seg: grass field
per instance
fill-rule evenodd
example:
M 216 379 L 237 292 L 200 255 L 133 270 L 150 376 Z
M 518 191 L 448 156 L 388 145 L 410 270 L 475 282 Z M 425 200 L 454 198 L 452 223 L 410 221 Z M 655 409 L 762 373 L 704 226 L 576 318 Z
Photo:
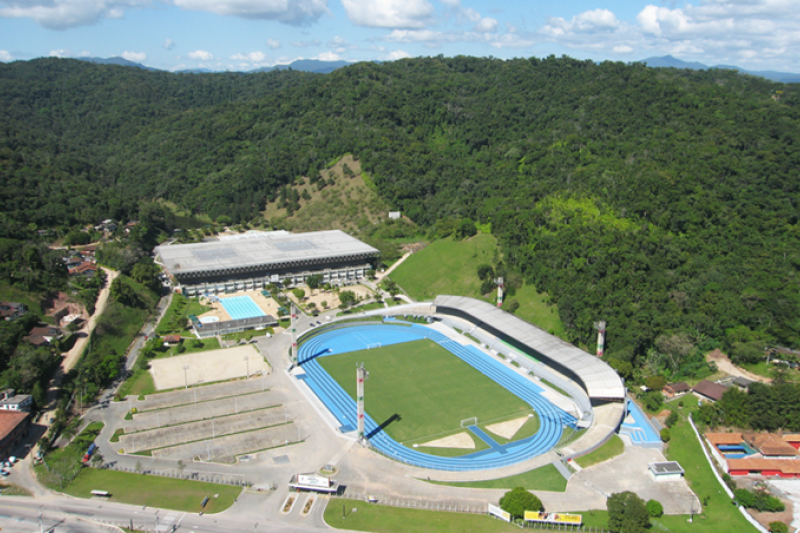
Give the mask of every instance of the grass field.
M 119 390 L 119 397 L 124 399 L 128 395 L 136 396 L 153 394 L 156 392 L 152 374 L 147 370 L 137 369 L 123 384 Z
M 43 312 L 41 305 L 42 295 L 38 293 L 33 293 L 5 284 L 0 284 L 0 301 L 7 301 L 23 303 L 28 307 L 29 311 L 37 315 L 42 316 Z
M 197 513 L 201 511 L 208 514 L 221 512 L 230 507 L 241 492 L 240 487 L 138 474 L 91 468 L 84 468 L 81 472 L 63 492 L 81 498 L 90 498 L 92 490 L 105 490 L 111 493 L 110 501 Z M 209 500 L 205 508 L 201 508 L 201 500 L 208 495 Z M 213 495 L 219 495 L 216 499 Z
M 533 411 L 529 405 L 475 369 L 432 341 L 421 340 L 411 342 L 318 358 L 320 364 L 354 399 L 356 390 L 355 375 L 356 362 L 364 362 L 370 376 L 365 385 L 365 409 L 378 424 L 388 423 L 384 430 L 394 439 L 403 444 L 422 443 L 451 434 L 461 432 L 460 421 L 472 417 L 478 417 L 480 426 L 527 415 Z
M 455 487 L 470 488 L 493 489 L 512 489 L 520 486 L 525 488 L 530 491 L 541 491 L 562 492 L 566 491 L 567 485 L 567 481 L 559 472 L 554 465 L 551 464 L 520 474 L 498 479 L 468 482 L 444 482 L 432 481 L 429 483 L 440 485 Z
M 619 455 L 624 452 L 624 444 L 620 437 L 615 434 L 612 438 L 599 448 L 588 454 L 578 458 L 575 460 L 581 468 L 585 468 L 603 462 Z
M 548 295 L 544 293 L 539 294 L 533 285 L 525 285 L 517 290 L 514 296 L 506 300 L 506 303 L 513 299 L 519 302 L 520 306 L 515 313 L 516 316 L 534 324 L 554 335 L 561 337 L 565 335 L 564 325 L 560 318 L 557 306 L 547 303 Z
M 382 533 L 458 533 L 469 532 L 492 533 L 518 533 L 521 528 L 484 515 L 478 515 L 398 508 L 369 504 L 359 500 L 334 499 L 329 501 L 323 516 L 328 525 L 335 528 Z M 342 518 L 343 506 L 345 510 L 346 518 Z
M 481 283 L 477 275 L 477 266 L 483 263 L 492 264 L 497 250 L 497 241 L 492 235 L 479 233 L 472 238 L 459 241 L 448 238 L 435 241 L 422 250 L 413 254 L 400 265 L 390 276 L 408 295 L 417 300 L 431 299 L 440 294 L 450 294 L 480 298 L 480 287 Z

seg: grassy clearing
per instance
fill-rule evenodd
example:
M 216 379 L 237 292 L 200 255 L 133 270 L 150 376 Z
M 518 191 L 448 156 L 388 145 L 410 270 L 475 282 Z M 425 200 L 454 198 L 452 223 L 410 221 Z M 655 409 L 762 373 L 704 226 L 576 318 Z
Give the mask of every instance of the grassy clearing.
M 361 173 L 360 162 L 353 159 L 352 155 L 346 154 L 328 168 L 319 173 L 327 182 L 334 181 L 319 191 L 317 184 L 313 186 L 308 178 L 304 178 L 304 184 L 295 183 L 293 187 L 301 196 L 305 190 L 309 194 L 310 200 L 300 199 L 300 210 L 287 217 L 287 209 L 278 207 L 277 200 L 266 205 L 263 215 L 276 226 L 295 231 L 312 231 L 338 229 L 355 232 L 367 225 L 377 223 L 386 217 L 389 208 L 376 192 L 367 185 Z M 346 177 L 343 170 L 344 164 L 348 165 L 355 175 L 351 178 Z
M 625 447 L 623 442 L 619 436 L 614 435 L 609 441 L 599 448 L 588 454 L 578 458 L 575 460 L 583 469 L 593 465 L 606 461 L 623 453 Z
M 370 373 L 370 380 L 366 383 L 367 411 L 379 424 L 388 423 L 385 430 L 392 438 L 407 445 L 425 442 L 463 431 L 460 425 L 461 420 L 476 416 L 481 423 L 492 423 L 524 416 L 532 412 L 530 406 L 484 375 L 431 340 L 421 340 L 372 349 L 318 358 L 319 364 L 355 399 L 355 362 L 364 362 Z
M 523 487 L 531 491 L 566 492 L 567 481 L 556 468 L 554 465 L 550 464 L 539 468 L 520 474 L 498 479 L 490 480 L 467 482 L 446 482 L 430 481 L 434 484 L 455 487 L 489 489 L 512 489 L 516 487 Z
M 536 325 L 541 328 L 556 336 L 563 337 L 565 333 L 564 325 L 560 318 L 557 306 L 547 303 L 548 295 L 544 293 L 539 294 L 534 285 L 525 285 L 517 290 L 515 295 L 507 299 L 506 303 L 513 299 L 517 300 L 520 306 L 515 313 L 516 316 Z
M 186 354 L 220 349 L 219 341 L 214 337 L 199 339 L 193 337 L 191 338 L 182 339 L 180 345 L 171 347 L 161 352 L 156 351 L 157 355 L 156 358 L 163 358 Z
M 242 488 L 218 484 L 185 480 L 91 468 L 84 468 L 78 476 L 63 492 L 79 498 L 91 498 L 91 490 L 105 490 L 111 493 L 110 501 L 189 512 L 219 513 L 230 507 L 241 492 Z M 209 500 L 205 508 L 201 508 L 201 500 L 207 496 Z
M 170 305 L 156 329 L 156 334 L 163 336 L 169 334 L 193 335 L 186 328 L 189 315 L 200 315 L 210 310 L 210 308 L 202 305 L 196 301 L 187 299 L 185 296 L 174 293 Z
M 154 394 L 156 391 L 152 375 L 148 370 L 137 369 L 123 384 L 119 390 L 119 397 L 124 399 L 128 395 L 137 396 Z
M 477 266 L 483 263 L 492 264 L 497 251 L 497 241 L 491 234 L 478 234 L 471 238 L 460 241 L 456 241 L 451 237 L 433 242 L 422 250 L 413 254 L 407 259 L 391 274 L 391 278 L 396 282 L 413 298 L 419 300 L 431 299 L 440 294 L 451 294 L 480 298 L 480 281 L 477 275 Z
M 325 510 L 324 519 L 330 527 L 378 533 L 462 533 L 466 531 L 486 533 L 518 533 L 520 528 L 485 515 L 477 515 L 397 508 L 370 504 L 357 500 L 335 499 L 329 502 Z M 341 518 L 344 507 L 346 518 Z
M 769 378 L 775 378 L 775 370 L 777 365 L 769 364 L 765 361 L 762 361 L 756 364 L 744 364 L 738 365 L 743 368 L 757 375 Z M 786 378 L 789 381 L 800 382 L 800 371 L 786 367 L 785 366 Z
M 91 444 L 98 436 L 104 425 L 101 421 L 91 423 L 65 447 L 53 450 L 46 454 L 42 465 L 35 466 L 35 471 L 39 481 L 51 489 L 62 491 L 74 480 L 83 467 L 82 458 Z
M 43 316 L 43 311 L 41 305 L 43 295 L 38 293 L 33 293 L 5 284 L 0 284 L 0 301 L 6 301 L 17 302 L 25 304 L 30 312 L 39 316 Z

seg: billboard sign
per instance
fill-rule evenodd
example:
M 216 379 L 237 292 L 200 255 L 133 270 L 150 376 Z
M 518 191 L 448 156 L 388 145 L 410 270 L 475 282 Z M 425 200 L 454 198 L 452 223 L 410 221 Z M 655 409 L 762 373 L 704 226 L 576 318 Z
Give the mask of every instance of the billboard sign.
M 529 511 L 525 511 L 524 515 L 524 519 L 528 521 L 544 523 L 559 524 L 578 526 L 582 524 L 582 515 L 577 514 L 559 513 L 553 513 Z
M 507 512 L 496 506 L 489 503 L 488 508 L 489 515 L 490 514 L 507 522 L 511 522 L 511 515 Z

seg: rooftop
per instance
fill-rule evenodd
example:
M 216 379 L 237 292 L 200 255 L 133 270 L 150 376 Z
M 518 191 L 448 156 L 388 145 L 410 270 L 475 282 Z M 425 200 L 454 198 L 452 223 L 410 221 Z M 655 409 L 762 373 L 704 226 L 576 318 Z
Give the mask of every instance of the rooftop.
M 737 470 L 760 471 L 768 470 L 779 471 L 785 474 L 800 474 L 800 461 L 794 460 L 773 459 L 765 458 L 746 458 L 742 459 L 728 459 L 728 466 L 730 471 Z
M 683 474 L 684 470 L 677 461 L 668 461 L 666 462 L 656 462 L 648 464 L 649 469 L 655 474 L 677 474 L 675 473 Z
M 744 434 L 744 440 L 759 451 L 762 455 L 769 456 L 797 456 L 799 452 L 781 437 L 773 434 Z
M 326 260 L 339 260 L 358 257 L 373 257 L 379 254 L 378 250 L 339 230 L 331 230 L 296 234 L 281 232 L 268 232 L 248 235 L 244 238 L 222 240 L 214 242 L 158 246 L 155 251 L 170 272 L 175 275 L 187 275 L 212 271 L 224 271 L 234 269 L 242 273 L 261 269 L 278 268 L 303 264 L 307 262 Z
M 704 434 L 705 438 L 713 445 L 736 445 L 741 444 L 742 440 L 742 434 L 737 432 L 738 433 L 708 433 Z
M 460 310 L 512 338 L 536 352 L 571 370 L 580 379 L 590 398 L 620 400 L 625 398 L 625 388 L 618 374 L 604 361 L 543 330 L 538 327 L 500 309 L 489 303 L 466 297 L 440 295 L 435 298 L 435 307 L 446 307 Z
M 0 441 L 6 437 L 21 423 L 28 417 L 28 413 L 24 412 L 14 411 L 0 410 Z
M 687 383 L 683 382 L 676 382 L 674 383 L 670 383 L 665 386 L 665 388 L 669 388 L 672 392 L 676 393 L 683 392 L 687 392 L 691 390 L 691 387 Z
M 715 401 L 719 401 L 727 390 L 724 386 L 717 383 L 714 383 L 707 380 L 703 380 L 694 387 L 693 391 Z

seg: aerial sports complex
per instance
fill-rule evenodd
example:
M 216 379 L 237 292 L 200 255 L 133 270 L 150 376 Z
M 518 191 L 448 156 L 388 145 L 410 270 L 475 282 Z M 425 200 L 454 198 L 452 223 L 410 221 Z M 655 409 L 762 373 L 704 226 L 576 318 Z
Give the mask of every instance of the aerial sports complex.
M 219 237 L 216 241 L 197 243 L 159 246 L 155 248 L 156 260 L 177 284 L 176 290 L 187 296 L 213 295 L 262 289 L 270 283 L 301 284 L 311 275 L 321 275 L 324 283 L 341 284 L 361 279 L 371 267 L 370 263 L 380 254 L 378 250 L 339 230 L 331 230 L 297 234 L 281 231 L 260 232 L 256 231 Z
M 356 438 L 375 451 L 397 461 L 420 468 L 453 471 L 489 470 L 513 465 L 552 451 L 567 459 L 588 453 L 608 440 L 619 427 L 626 413 L 626 389 L 616 372 L 603 361 L 486 302 L 466 297 L 438 296 L 434 302 L 407 305 L 367 312 L 356 321 L 337 321 L 301 334 L 291 374 L 327 408 L 326 422 L 339 433 Z

